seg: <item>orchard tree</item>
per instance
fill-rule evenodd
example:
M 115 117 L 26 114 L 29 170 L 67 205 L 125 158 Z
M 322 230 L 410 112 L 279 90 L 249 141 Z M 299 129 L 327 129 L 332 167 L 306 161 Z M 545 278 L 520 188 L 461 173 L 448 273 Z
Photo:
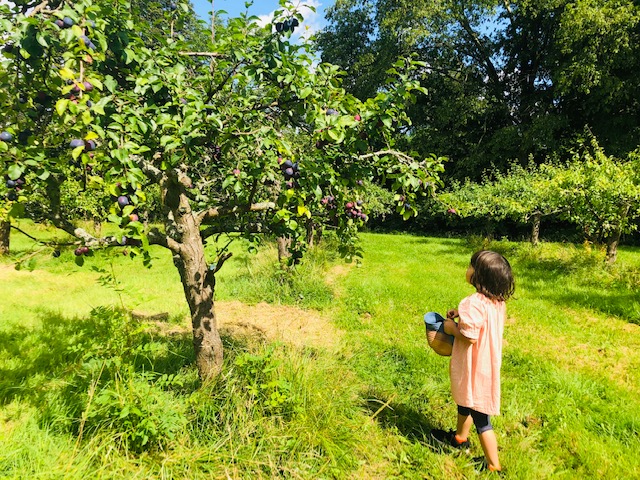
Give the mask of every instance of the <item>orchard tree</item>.
M 76 254 L 79 265 L 97 249 L 122 248 L 150 264 L 149 245 L 159 245 L 170 250 L 190 309 L 197 366 L 203 382 L 215 377 L 222 367 L 223 353 L 214 310 L 216 274 L 231 254 L 222 247 L 215 258 L 206 258 L 204 245 L 216 235 L 234 234 L 251 238 L 262 233 L 290 238 L 293 263 L 303 254 L 307 220 L 336 231 L 346 257 L 360 255 L 355 233 L 367 221 L 367 205 L 362 203 L 365 182 L 378 181 L 396 190 L 396 209 L 406 218 L 414 215 L 417 196 L 433 193 L 443 161 L 433 155 L 422 160 L 396 149 L 393 131 L 407 125 L 406 107 L 423 91 L 415 77 L 416 63 L 401 59 L 388 73 L 389 80 L 372 99 L 359 100 L 343 91 L 338 68 L 328 64 L 315 65 L 309 44 L 292 44 L 288 39 L 304 18 L 283 0 L 272 25 L 260 26 L 256 17 L 231 18 L 225 26 L 218 25 L 206 49 L 191 52 L 178 35 L 157 36 L 150 49 L 148 36 L 142 39 L 127 0 L 105 2 L 82 0 L 51 6 L 45 1 L 26 13 L 0 4 L 0 28 L 5 34 L 0 67 L 0 164 L 9 190 L 4 192 L 3 209 L 15 209 L 35 195 L 46 197 L 45 216 L 54 225 L 77 238 Z M 90 234 L 64 215 L 61 200 L 65 185 L 81 171 L 87 173 L 86 189 L 108 193 L 108 220 L 122 229 L 118 235 L 103 237 Z M 145 227 L 138 217 L 150 201 L 149 191 L 160 188 L 160 225 Z M 177 17 L 188 9 L 176 8 L 167 13 Z M 295 132 L 301 140 L 293 143 L 285 132 Z
M 440 209 L 462 218 L 469 217 L 477 219 L 484 219 L 489 223 L 510 219 L 516 222 L 530 224 L 531 228 L 530 242 L 534 245 L 538 244 L 542 218 L 553 216 L 560 216 L 569 210 L 561 196 L 557 179 L 560 169 L 551 163 L 539 165 L 531 162 L 526 168 L 514 162 L 506 173 L 495 172 L 492 179 L 487 178 L 482 182 L 467 181 L 463 184 L 453 183 L 448 192 L 440 195 Z
M 631 233 L 637 229 L 636 219 L 640 213 L 640 179 L 639 170 L 640 164 L 637 153 L 630 154 L 628 160 L 621 160 L 606 154 L 593 137 L 580 147 L 566 167 L 557 170 L 555 179 L 558 183 L 560 200 L 566 207 L 566 219 L 581 227 L 587 239 L 606 245 L 606 261 L 613 264 L 617 258 L 617 250 L 622 234 Z
M 537 244 L 541 218 L 552 215 L 570 222 L 580 228 L 587 240 L 606 246 L 606 262 L 615 263 L 617 256 L 617 250 L 622 234 L 631 233 L 637 229 L 636 220 L 640 213 L 640 164 L 637 152 L 632 152 L 625 161 L 606 154 L 592 135 L 588 140 L 579 142 L 570 160 L 564 164 L 548 163 L 538 166 L 530 165 L 527 169 L 514 164 L 508 173 L 496 175 L 494 179 L 479 183 L 468 181 L 462 185 L 454 183 L 449 191 L 439 196 L 440 208 L 457 217 L 483 219 L 488 222 L 499 221 L 509 218 L 521 222 L 531 222 L 532 229 L 531 242 Z

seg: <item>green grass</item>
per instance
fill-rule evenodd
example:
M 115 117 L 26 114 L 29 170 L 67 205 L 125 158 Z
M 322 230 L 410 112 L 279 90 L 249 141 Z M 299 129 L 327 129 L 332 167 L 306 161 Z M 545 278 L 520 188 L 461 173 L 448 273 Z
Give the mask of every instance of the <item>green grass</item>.
M 337 346 L 296 348 L 255 337 L 225 337 L 225 365 L 222 376 L 212 385 L 200 386 L 196 376 L 190 335 L 180 330 L 170 335 L 155 326 L 130 321 L 120 308 L 170 313 L 170 323 L 185 325 L 187 310 L 172 259 L 162 250 L 153 250 L 153 268 L 148 270 L 116 251 L 97 253 L 82 269 L 74 265 L 71 248 L 56 259 L 45 249 L 23 262 L 21 272 L 12 271 L 9 262 L 32 254 L 35 243 L 18 233 L 12 237 L 13 258 L 0 263 L 0 473 L 0 478 L 408 478 L 491 478 L 487 473 L 478 473 L 469 456 L 439 453 L 426 441 L 431 428 L 454 428 L 455 408 L 449 394 L 448 361 L 426 348 L 422 315 L 429 310 L 444 312 L 473 291 L 463 278 L 471 253 L 484 245 L 502 252 L 512 261 L 517 281 L 516 297 L 509 301 L 504 353 L 502 415 L 493 419 L 508 478 L 640 478 L 640 297 L 640 249 L 622 248 L 616 266 L 604 267 L 602 252 L 587 247 L 546 243 L 536 248 L 520 243 L 372 234 L 363 235 L 365 258 L 361 266 L 344 264 L 326 250 L 314 250 L 297 273 L 278 271 L 274 247 L 265 243 L 256 255 L 246 254 L 246 244 L 238 242 L 218 279 L 217 298 L 291 305 L 322 311 L 342 333 Z M 53 235 L 49 230 L 26 223 L 21 226 L 38 237 Z M 476 436 L 472 436 L 472 456 L 482 455 Z

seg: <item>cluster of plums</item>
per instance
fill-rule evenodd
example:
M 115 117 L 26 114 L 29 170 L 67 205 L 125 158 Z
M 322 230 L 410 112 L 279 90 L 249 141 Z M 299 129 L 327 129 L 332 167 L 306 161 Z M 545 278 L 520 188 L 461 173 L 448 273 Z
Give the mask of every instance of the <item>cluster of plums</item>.
M 293 188 L 297 185 L 297 181 L 300 177 L 299 165 L 296 161 L 295 163 L 290 160 L 283 160 L 280 156 L 278 159 L 282 173 L 283 173 L 287 188 Z
M 67 16 L 63 17 L 65 18 L 60 19 L 56 19 L 54 22 L 59 28 L 63 29 L 70 28 L 75 24 L 74 20 Z
M 297 18 L 293 17 L 294 18 L 287 19 L 282 22 L 275 22 L 275 28 L 277 32 L 285 32 L 289 31 L 294 32 L 295 28 L 299 26 L 299 22 Z
M 8 200 L 13 201 L 17 200 L 17 194 L 16 192 L 22 189 L 25 182 L 23 178 L 19 178 L 14 180 L 7 175 L 5 175 L 6 182 L 5 183 L 6 187 L 11 190 L 15 190 L 9 192 L 6 197 Z
M 70 92 L 70 96 L 78 94 L 82 91 L 87 92 L 91 92 L 94 88 L 93 84 L 87 80 L 83 81 L 77 80 L 67 80 L 67 84 L 73 86 Z
M 363 203 L 361 200 L 354 202 L 350 201 L 345 204 L 345 213 L 347 217 L 354 219 L 360 219 L 366 221 L 368 216 L 363 212 L 362 213 L 361 207 Z
M 85 152 L 86 151 L 92 151 L 96 149 L 97 145 L 95 141 L 93 140 L 73 139 L 69 142 L 69 147 L 73 149 L 80 147 L 84 147 Z
M 321 204 L 325 206 L 327 209 L 332 210 L 336 209 L 337 207 L 334 196 L 326 196 L 321 199 Z
M 366 221 L 368 216 L 362 212 L 361 208 L 363 204 L 362 200 L 357 201 L 349 201 L 345 203 L 344 208 L 345 213 L 347 217 L 354 219 L 360 219 Z M 322 198 L 320 203 L 324 206 L 329 210 L 336 210 L 337 208 L 336 200 L 334 196 L 329 195 Z
M 90 251 L 89 247 L 85 246 L 82 246 L 75 249 L 73 253 L 77 256 L 89 255 Z
M 117 199 L 118 206 L 122 209 L 131 204 L 131 202 L 128 196 L 124 195 L 120 195 Z M 131 222 L 135 222 L 139 221 L 139 216 L 135 213 L 130 213 L 127 218 Z

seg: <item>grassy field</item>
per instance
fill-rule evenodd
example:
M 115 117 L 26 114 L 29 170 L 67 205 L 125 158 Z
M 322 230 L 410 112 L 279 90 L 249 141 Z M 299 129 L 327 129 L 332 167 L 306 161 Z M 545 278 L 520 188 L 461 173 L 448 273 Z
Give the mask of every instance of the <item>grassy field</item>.
M 471 253 L 484 246 L 503 252 L 514 266 L 518 291 L 509 303 L 504 352 L 502 415 L 493 419 L 507 478 L 640 478 L 640 249 L 622 248 L 617 265 L 605 268 L 602 253 L 585 246 L 545 243 L 536 248 L 521 243 L 374 234 L 362 235 L 365 257 L 361 266 L 345 264 L 327 251 L 314 251 L 295 275 L 277 271 L 273 246 L 265 244 L 257 255 L 249 255 L 240 242 L 217 279 L 217 297 L 221 305 L 234 300 L 253 307 L 250 321 L 261 327 L 260 302 L 267 302 L 285 317 L 295 310 L 315 321 L 326 321 L 326 333 L 336 341 L 319 343 L 310 338 L 293 344 L 269 336 L 225 333 L 225 369 L 217 383 L 200 387 L 195 371 L 185 303 L 178 276 L 166 252 L 154 249 L 152 270 L 114 251 L 96 254 L 83 268 L 75 266 L 71 249 L 57 258 L 17 232 L 12 238 L 12 258 L 0 261 L 0 478 L 130 478 L 334 478 L 347 479 L 492 478 L 472 460 L 482 453 L 476 436 L 472 434 L 472 455 L 445 453 L 431 446 L 427 435 L 432 428 L 454 428 L 455 407 L 449 395 L 448 359 L 435 355 L 425 344 L 422 316 L 428 310 L 444 312 L 473 291 L 463 278 Z M 169 320 L 161 324 L 132 321 L 123 311 L 169 312 Z M 39 239 L 53 233 L 32 224 L 21 225 Z M 22 260 L 19 272 L 12 267 L 16 259 Z

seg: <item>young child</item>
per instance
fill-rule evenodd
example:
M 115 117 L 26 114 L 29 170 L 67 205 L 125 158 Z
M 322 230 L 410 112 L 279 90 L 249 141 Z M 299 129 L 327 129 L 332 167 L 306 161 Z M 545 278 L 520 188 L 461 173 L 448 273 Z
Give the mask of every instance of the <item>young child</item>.
M 500 375 L 502 352 L 503 331 L 506 313 L 506 301 L 514 292 L 515 284 L 510 264 L 503 256 L 495 252 L 485 250 L 474 253 L 465 276 L 467 280 L 477 291 L 461 301 L 457 310 L 450 310 L 444 323 L 444 332 L 455 337 L 450 363 L 450 375 L 452 396 L 458 407 L 457 426 L 455 431 L 432 430 L 431 435 L 437 442 L 466 450 L 469 446 L 468 436 L 473 422 L 476 428 L 489 470 L 501 471 L 496 437 L 489 417 L 500 413 Z M 458 324 L 452 319 L 458 318 Z

